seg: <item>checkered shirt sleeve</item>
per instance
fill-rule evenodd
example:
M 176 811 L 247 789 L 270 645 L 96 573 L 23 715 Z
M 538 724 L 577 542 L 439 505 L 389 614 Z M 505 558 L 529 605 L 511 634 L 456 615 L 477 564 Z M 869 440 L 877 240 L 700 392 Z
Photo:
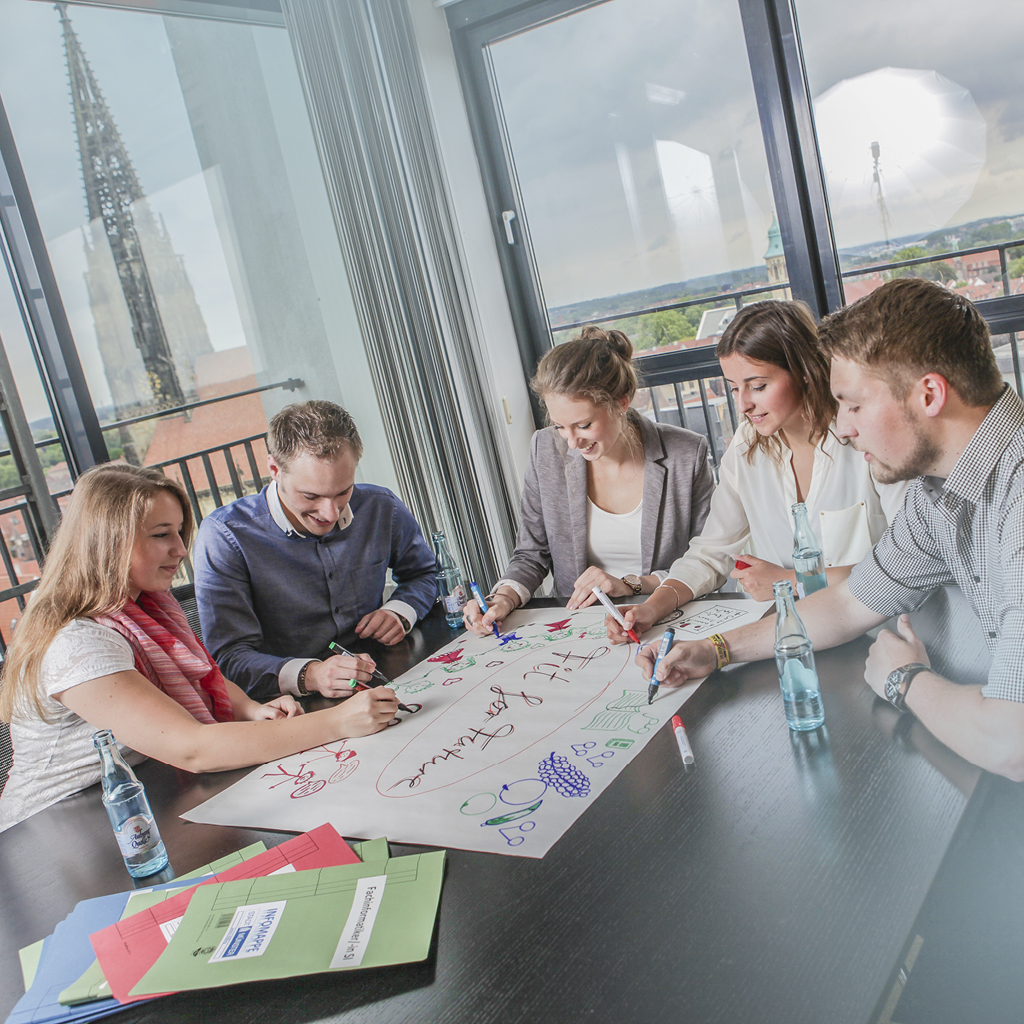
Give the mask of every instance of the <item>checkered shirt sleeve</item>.
M 922 481 L 918 479 L 912 483 L 903 505 L 884 534 L 869 553 L 853 570 L 849 579 L 850 590 L 861 603 L 881 615 L 890 616 L 915 610 L 924 602 L 933 590 L 955 582 L 943 556 L 938 539 L 933 534 L 929 522 L 932 503 L 923 490 Z

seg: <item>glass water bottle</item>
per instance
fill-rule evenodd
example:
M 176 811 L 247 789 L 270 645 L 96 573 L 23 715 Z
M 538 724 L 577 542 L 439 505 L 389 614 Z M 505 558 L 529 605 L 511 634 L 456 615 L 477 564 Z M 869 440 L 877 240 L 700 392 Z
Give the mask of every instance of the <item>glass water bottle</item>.
M 101 764 L 102 800 L 128 871 L 134 877 L 145 877 L 161 871 L 168 864 L 168 856 L 143 787 L 121 755 L 111 730 L 103 730 L 94 734 L 93 742 L 98 752 Z
M 797 581 L 797 591 L 800 598 L 804 598 L 810 594 L 827 586 L 822 549 L 811 528 L 806 505 L 800 502 L 792 505 L 792 514 L 795 522 L 793 560 Z
M 818 728 L 824 721 L 824 713 L 812 645 L 797 611 L 792 586 L 788 581 L 779 581 L 773 585 L 776 607 L 776 639 L 774 650 L 787 721 L 791 730 L 808 731 Z
M 461 572 L 451 555 L 448 549 L 444 533 L 436 530 L 432 535 L 436 564 L 436 577 L 438 597 L 444 606 L 447 624 L 452 628 L 460 628 L 463 623 L 463 608 L 467 602 L 467 592 L 462 580 Z

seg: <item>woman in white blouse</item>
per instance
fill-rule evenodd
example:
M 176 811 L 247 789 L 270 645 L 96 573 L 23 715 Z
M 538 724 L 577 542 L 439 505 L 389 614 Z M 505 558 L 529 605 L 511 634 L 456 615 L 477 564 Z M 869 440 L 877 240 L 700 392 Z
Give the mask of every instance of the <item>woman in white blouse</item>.
M 822 546 L 829 586 L 841 582 L 881 536 L 903 500 L 907 484 L 878 485 L 863 455 L 838 439 L 833 429 L 837 405 L 829 387 L 829 362 L 818 347 L 816 325 L 804 303 L 769 300 L 747 306 L 738 313 L 718 343 L 717 352 L 724 375 L 744 419 L 724 456 L 708 519 L 686 553 L 672 564 L 668 577 L 649 599 L 626 614 L 627 623 L 642 633 L 679 606 L 719 588 L 731 576 L 756 600 L 770 600 L 773 582 L 786 579 L 794 583 L 792 504 L 806 503 L 812 527 Z M 628 639 L 616 623 L 608 619 L 609 637 L 619 643 Z

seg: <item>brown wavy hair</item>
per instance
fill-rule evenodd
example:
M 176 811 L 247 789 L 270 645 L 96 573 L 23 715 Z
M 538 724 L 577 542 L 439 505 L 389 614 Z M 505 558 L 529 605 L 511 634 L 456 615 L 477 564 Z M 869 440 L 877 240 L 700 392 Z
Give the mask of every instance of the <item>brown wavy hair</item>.
M 870 370 L 886 382 L 895 399 L 904 403 L 913 385 L 927 373 L 939 373 L 967 406 L 978 407 L 994 404 L 1005 387 L 991 344 L 988 324 L 970 300 L 933 282 L 917 278 L 899 278 L 886 283 L 854 303 L 828 316 L 820 326 L 823 349 L 831 356 L 846 358 Z
M 28 710 L 32 703 L 43 716 L 38 684 L 41 661 L 59 631 L 75 618 L 87 618 L 117 610 L 130 597 L 130 567 L 133 544 L 158 493 L 165 490 L 180 502 L 183 517 L 182 540 L 189 547 L 194 529 L 193 513 L 182 486 L 155 469 L 136 467 L 121 463 L 108 463 L 90 468 L 79 477 L 42 569 L 41 578 L 14 633 L 3 668 L 0 684 L 0 718 L 9 722 L 16 713 Z
M 793 379 L 810 429 L 810 442 L 818 446 L 830 431 L 839 406 L 830 390 L 830 362 L 818 343 L 817 325 L 809 307 L 801 301 L 765 300 L 743 307 L 727 327 L 717 345 L 716 353 L 719 358 L 734 354 L 776 366 L 787 371 Z M 746 454 L 749 463 L 758 450 L 778 462 L 782 459 L 782 442 L 774 435 L 767 437 L 757 433 Z

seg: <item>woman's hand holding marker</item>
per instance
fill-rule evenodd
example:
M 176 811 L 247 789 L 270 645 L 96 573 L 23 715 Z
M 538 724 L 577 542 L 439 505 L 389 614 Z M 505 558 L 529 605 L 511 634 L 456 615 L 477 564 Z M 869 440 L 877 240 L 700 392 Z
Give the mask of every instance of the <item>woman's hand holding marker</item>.
M 623 618 L 624 624 L 620 624 L 613 616 L 608 615 L 605 620 L 607 634 L 612 643 L 617 644 L 632 642 L 627 632 L 631 630 L 636 636 L 641 636 L 649 630 L 661 616 L 649 603 L 623 607 Z
M 610 600 L 599 586 L 595 586 L 591 588 L 595 597 L 605 607 L 609 614 L 623 629 L 630 640 L 635 643 L 640 644 L 639 638 L 635 631 L 627 624 L 621 612 Z
M 484 636 L 490 634 L 503 620 L 512 611 L 517 607 L 518 601 L 500 590 L 492 594 L 489 608 L 485 615 L 474 600 L 466 603 L 463 609 L 463 619 L 466 629 L 477 635 Z

